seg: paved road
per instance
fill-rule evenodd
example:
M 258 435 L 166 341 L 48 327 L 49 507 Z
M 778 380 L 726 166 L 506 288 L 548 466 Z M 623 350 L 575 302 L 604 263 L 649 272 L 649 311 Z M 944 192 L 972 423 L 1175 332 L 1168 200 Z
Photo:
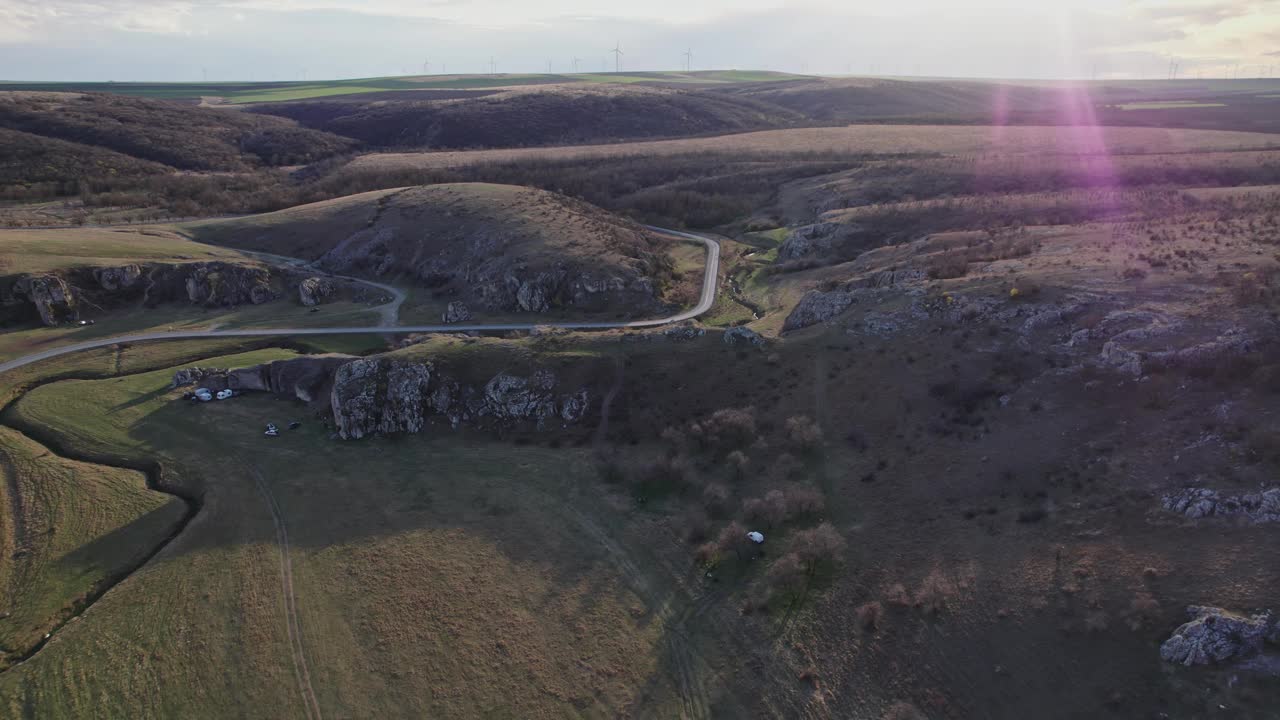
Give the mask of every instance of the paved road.
M 552 328 L 574 330 L 595 330 L 656 327 L 695 318 L 707 312 L 715 302 L 721 248 L 716 240 L 699 235 L 655 227 L 650 227 L 657 232 L 700 242 L 707 248 L 707 259 L 701 296 L 698 304 L 690 310 L 666 318 L 618 322 L 562 322 L 422 325 L 417 326 L 385 325 L 359 327 L 238 329 L 155 332 L 105 338 L 50 349 L 0 363 L 0 373 L 60 356 L 122 343 L 226 337 L 285 337 L 315 335 L 438 333 L 449 332 L 531 330 L 537 328 Z M 396 309 L 403 300 L 403 293 L 389 286 L 377 285 L 393 294 Z

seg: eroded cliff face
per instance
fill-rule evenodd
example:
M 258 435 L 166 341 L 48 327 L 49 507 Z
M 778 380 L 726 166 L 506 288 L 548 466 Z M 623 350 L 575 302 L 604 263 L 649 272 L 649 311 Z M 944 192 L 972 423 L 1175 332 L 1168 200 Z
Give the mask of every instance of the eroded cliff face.
M 582 262 L 564 261 L 551 264 L 530 262 L 510 253 L 512 239 L 499 233 L 475 233 L 464 242 L 455 243 L 433 254 L 418 251 L 413 257 L 401 257 L 408 243 L 399 235 L 409 232 L 402 228 L 384 227 L 366 229 L 346 239 L 320 258 L 317 265 L 333 273 L 350 274 L 371 273 L 382 277 L 405 272 L 418 282 L 435 289 L 448 288 L 470 302 L 493 311 L 541 313 L 557 308 L 569 307 L 590 311 L 602 311 L 612 307 L 649 311 L 661 307 L 653 281 L 648 276 L 659 259 L 656 254 L 646 259 L 633 258 L 611 266 L 590 266 Z
M 169 264 L 126 264 L 114 267 L 78 268 L 56 273 L 0 278 L 0 304 L 4 321 L 13 322 L 35 319 L 49 327 L 79 320 L 82 305 L 105 309 L 129 303 L 140 303 L 149 306 L 164 302 L 182 302 L 205 307 L 228 307 L 263 304 L 294 294 L 303 305 L 315 305 L 336 298 L 348 284 L 333 279 L 313 277 L 288 269 L 217 262 Z
M 463 425 L 482 427 L 531 423 L 541 429 L 557 423 L 567 426 L 579 423 L 589 412 L 595 394 L 588 386 L 570 387 L 549 370 L 539 369 L 526 376 L 501 372 L 482 382 L 464 380 L 428 360 L 403 360 L 385 357 L 360 358 L 338 355 L 299 357 L 241 369 L 187 368 L 175 373 L 173 387 L 200 386 L 215 391 L 226 390 L 267 392 L 326 408 L 332 415 L 337 435 L 344 439 L 357 439 L 377 434 L 420 433 L 436 420 L 456 428 Z
M 538 370 L 528 377 L 504 373 L 498 373 L 481 386 L 461 381 L 425 362 L 403 361 L 386 358 L 356 359 L 340 367 L 335 374 L 330 404 L 338 434 L 345 439 L 355 439 L 378 433 L 421 432 L 432 417 L 447 421 L 450 425 L 531 422 L 542 428 L 553 422 L 573 424 L 581 420 L 588 410 L 591 394 L 588 388 L 565 389 L 550 370 Z

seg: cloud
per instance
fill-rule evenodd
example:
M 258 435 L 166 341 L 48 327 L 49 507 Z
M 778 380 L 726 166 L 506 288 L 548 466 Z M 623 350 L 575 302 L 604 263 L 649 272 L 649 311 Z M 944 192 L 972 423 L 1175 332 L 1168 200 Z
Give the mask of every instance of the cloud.
M 1166 3 L 1144 6 L 1139 13 L 1144 17 L 1157 22 L 1199 27 L 1214 26 L 1230 20 L 1250 15 L 1257 9 L 1258 3 L 1253 0 L 1215 0 L 1210 2 L 1192 3 Z

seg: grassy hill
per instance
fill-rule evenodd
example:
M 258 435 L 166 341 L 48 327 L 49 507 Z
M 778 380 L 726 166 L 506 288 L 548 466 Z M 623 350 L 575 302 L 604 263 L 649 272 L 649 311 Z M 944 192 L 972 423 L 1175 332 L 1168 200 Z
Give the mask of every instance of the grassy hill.
M 364 101 L 297 102 L 257 106 L 252 111 L 290 118 L 305 126 L 360 140 L 366 147 L 448 149 L 564 145 L 597 141 L 723 133 L 795 124 L 805 120 L 803 115 L 745 97 L 632 85 L 621 88 L 614 85 L 590 84 L 511 90 L 475 98 L 415 102 L 407 97 L 387 102 L 375 96 Z
M 366 193 L 249 218 L 192 223 L 183 227 L 197 239 L 214 244 L 269 252 L 311 260 L 334 272 L 380 277 L 417 286 L 421 294 L 442 301 L 455 299 L 492 310 L 530 310 L 530 292 L 547 302 L 531 302 L 541 310 L 574 307 L 602 312 L 640 312 L 653 309 L 676 283 L 666 241 L 635 224 L 579 201 L 532 188 L 484 184 L 443 184 Z M 613 289 L 594 294 L 582 290 L 583 284 L 608 281 Z
M 351 141 L 298 127 L 286 121 L 137 98 L 109 95 L 0 92 L 0 127 L 12 130 L 110 150 L 183 170 L 243 171 L 261 165 L 288 165 L 311 161 L 349 149 Z

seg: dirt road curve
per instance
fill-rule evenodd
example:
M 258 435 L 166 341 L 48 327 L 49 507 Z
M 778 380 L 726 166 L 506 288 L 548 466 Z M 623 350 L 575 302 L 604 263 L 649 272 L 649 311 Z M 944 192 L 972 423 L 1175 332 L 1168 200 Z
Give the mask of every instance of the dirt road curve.
M 156 332 L 106 338 L 54 348 L 0 363 L 0 373 L 56 357 L 117 344 L 170 340 L 229 337 L 288 337 L 292 336 L 393 333 L 423 333 L 530 330 L 541 327 L 575 330 L 594 330 L 656 327 L 695 318 L 707 312 L 715 302 L 721 248 L 716 240 L 694 234 L 659 228 L 649 228 L 661 233 L 700 242 L 707 248 L 707 259 L 700 302 L 690 310 L 665 318 L 619 322 L 563 322 L 488 324 L 451 324 L 408 326 L 381 324 L 376 326 L 319 328 L 285 328 Z M 360 280 L 391 293 L 393 300 L 387 305 L 393 308 L 390 314 L 384 313 L 384 321 L 395 316 L 404 297 L 402 292 L 392 287 Z

